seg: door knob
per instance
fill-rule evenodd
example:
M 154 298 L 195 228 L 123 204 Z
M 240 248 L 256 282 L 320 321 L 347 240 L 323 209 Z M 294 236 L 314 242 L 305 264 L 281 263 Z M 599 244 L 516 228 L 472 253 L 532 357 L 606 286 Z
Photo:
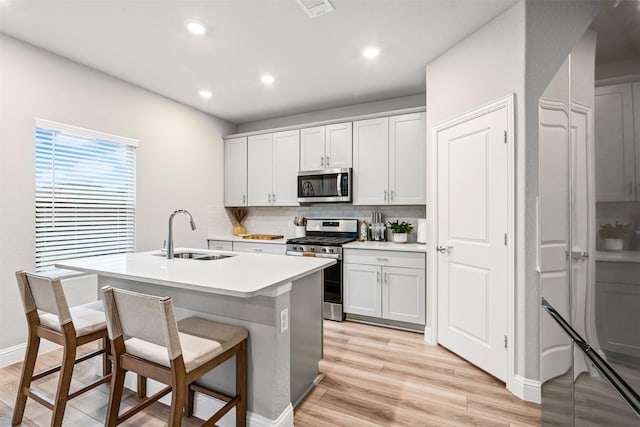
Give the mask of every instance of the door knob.
M 445 254 L 449 253 L 450 249 L 454 246 L 450 245 L 440 245 L 435 249 L 440 253 Z

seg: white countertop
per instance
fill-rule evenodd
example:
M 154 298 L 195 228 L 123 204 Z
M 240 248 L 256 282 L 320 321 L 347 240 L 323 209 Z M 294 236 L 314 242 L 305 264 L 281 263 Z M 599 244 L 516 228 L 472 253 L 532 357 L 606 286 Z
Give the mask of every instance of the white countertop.
M 242 242 L 258 243 L 277 244 L 286 244 L 286 240 L 294 237 L 290 236 L 285 236 L 281 239 L 268 240 L 258 239 L 245 239 L 239 236 L 231 235 L 208 235 L 206 239 L 211 240 L 225 241 Z M 267 234 L 265 233 L 251 233 L 254 234 Z
M 411 243 L 399 243 L 379 241 L 356 241 L 343 245 L 343 249 L 357 249 L 380 250 L 411 252 L 420 252 L 427 253 L 427 244 Z
M 156 256 L 158 251 L 84 258 L 59 262 L 56 267 L 117 278 L 126 279 L 172 287 L 246 298 L 267 294 L 282 285 L 321 270 L 337 262 L 333 259 L 304 257 L 289 257 L 281 255 L 255 254 L 180 248 L 176 252 L 192 252 L 235 255 L 225 259 L 203 261 L 184 259 L 175 259 L 169 260 L 162 256 Z
M 606 251 L 596 251 L 596 261 L 619 262 L 640 263 L 640 251 L 624 251 L 620 252 Z

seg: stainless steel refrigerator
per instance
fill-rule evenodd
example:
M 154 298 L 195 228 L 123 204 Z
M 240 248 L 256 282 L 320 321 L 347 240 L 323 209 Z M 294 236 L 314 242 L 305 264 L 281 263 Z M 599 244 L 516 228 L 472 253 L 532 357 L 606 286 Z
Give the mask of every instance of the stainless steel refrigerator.
M 605 201 L 611 194 L 604 191 L 607 185 L 615 186 L 612 176 L 625 169 L 628 158 L 616 153 L 616 145 L 626 138 L 615 131 L 615 125 L 623 122 L 624 92 L 620 87 L 612 88 L 605 84 L 596 85 L 594 76 L 596 33 L 588 31 L 562 66 L 539 100 L 539 176 L 538 223 L 538 264 L 541 294 L 540 317 L 540 379 L 542 391 L 542 424 L 553 426 L 640 426 L 640 256 L 640 239 L 632 233 L 626 233 L 623 252 L 607 252 L 597 230 L 617 217 L 632 229 L 640 227 L 640 195 L 617 202 Z M 623 181 L 621 191 L 626 195 L 628 183 Z M 634 92 L 630 82 L 631 94 L 640 97 L 640 91 Z M 636 132 L 640 132 L 640 123 L 635 123 Z

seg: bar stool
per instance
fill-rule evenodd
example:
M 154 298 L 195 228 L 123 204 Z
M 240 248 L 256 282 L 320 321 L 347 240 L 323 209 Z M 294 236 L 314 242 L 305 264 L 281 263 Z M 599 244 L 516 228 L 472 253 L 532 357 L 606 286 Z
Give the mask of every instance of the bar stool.
M 247 329 L 192 317 L 177 322 L 171 297 L 157 297 L 105 286 L 102 291 L 114 364 L 114 371 L 105 426 L 112 427 L 117 425 L 172 391 L 169 427 L 180 427 L 184 409 L 187 418 L 192 415 L 194 395 L 196 390 L 227 403 L 202 425 L 211 427 L 232 408 L 236 407 L 236 426 L 246 426 L 247 397 Z M 119 415 L 119 409 L 123 391 L 125 375 L 127 371 L 135 372 L 142 376 L 154 379 L 169 386 L 151 396 L 145 398 L 134 407 Z M 233 356 L 236 356 L 236 396 L 230 396 L 194 383 L 202 376 Z
M 12 426 L 22 422 L 27 399 L 29 397 L 53 411 L 50 426 L 61 426 L 67 401 L 111 380 L 111 364 L 107 357 L 109 350 L 109 343 L 103 306 L 101 301 L 69 308 L 64 293 L 60 280 L 18 271 L 16 277 L 28 324 L 28 342 L 12 419 Z M 103 376 L 98 380 L 69 394 L 73 370 L 75 364 L 92 358 L 101 354 L 106 354 L 103 358 Z M 34 370 L 41 338 L 51 341 L 63 347 L 63 356 L 61 365 L 34 374 Z M 32 388 L 31 382 L 58 371 L 60 372 L 55 400 Z M 96 340 L 102 340 L 104 348 L 76 357 L 77 347 Z

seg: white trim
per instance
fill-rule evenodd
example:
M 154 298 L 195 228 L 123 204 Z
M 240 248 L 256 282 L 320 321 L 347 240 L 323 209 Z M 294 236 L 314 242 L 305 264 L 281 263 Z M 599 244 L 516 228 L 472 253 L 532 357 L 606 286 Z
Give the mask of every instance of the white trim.
M 432 330 L 433 329 L 429 326 L 425 326 L 424 331 L 424 342 L 431 345 L 436 345 L 437 343 L 432 342 L 434 341 Z
M 26 342 L 24 343 L 5 348 L 0 350 L 0 367 L 4 367 L 16 363 L 23 362 L 27 347 Z M 41 354 L 58 349 L 60 346 L 52 342 L 43 339 L 40 343 L 38 354 Z
M 424 106 L 420 107 L 414 107 L 368 114 L 345 117 L 334 119 L 310 122 L 294 125 L 279 127 L 235 134 L 225 135 L 223 136 L 223 140 L 242 137 L 245 137 L 283 131 L 301 129 L 311 127 L 363 120 L 390 116 L 401 115 L 405 114 L 423 112 L 426 110 Z
M 271 419 L 261 415 L 247 411 L 247 427 L 294 427 L 294 414 L 293 407 L 290 402 L 276 419 Z M 224 406 L 223 402 L 201 393 L 196 393 L 194 401 L 194 411 L 193 415 L 201 419 L 207 419 Z M 215 425 L 222 427 L 235 427 L 235 407 L 222 417 Z M 151 396 L 167 386 L 151 379 L 147 379 L 147 396 Z M 137 383 L 135 374 L 131 372 L 127 372 L 125 379 L 125 387 L 135 391 L 137 388 Z M 171 392 L 158 401 L 169 406 L 171 405 Z
M 629 75 L 621 76 L 596 80 L 595 83 L 595 87 L 606 86 L 616 84 L 626 83 L 630 83 L 640 81 L 640 74 L 631 74 Z
M 516 374 L 513 379 L 512 384 L 511 392 L 516 396 L 523 400 L 530 402 L 537 403 L 541 403 L 541 386 L 540 381 L 529 379 Z
M 130 146 L 137 147 L 139 143 L 137 139 L 121 136 L 71 125 L 61 123 L 49 120 L 39 118 L 35 118 L 35 122 L 36 126 L 56 130 L 63 132 L 86 137 L 87 136 L 121 143 Z
M 503 108 L 507 108 L 507 147 L 508 151 L 507 192 L 508 217 L 507 232 L 509 236 L 507 246 L 508 268 L 507 274 L 508 324 L 507 336 L 509 343 L 508 347 L 506 388 L 513 393 L 515 373 L 515 245 L 516 238 L 515 223 L 515 208 L 516 204 L 515 181 L 515 93 L 511 94 L 457 116 L 452 119 L 433 126 L 431 133 L 428 170 L 430 174 L 428 180 L 431 184 L 428 189 L 427 214 L 429 229 L 429 235 L 427 241 L 437 246 L 438 238 L 437 229 L 438 219 L 437 212 L 438 158 L 437 143 L 438 133 L 457 125 Z M 427 249 L 427 288 L 428 314 L 427 323 L 430 327 L 430 337 L 428 342 L 435 345 L 438 341 L 438 324 L 437 320 L 438 298 L 437 289 L 438 277 L 436 251 Z M 425 327 L 425 341 L 427 338 L 427 331 Z

